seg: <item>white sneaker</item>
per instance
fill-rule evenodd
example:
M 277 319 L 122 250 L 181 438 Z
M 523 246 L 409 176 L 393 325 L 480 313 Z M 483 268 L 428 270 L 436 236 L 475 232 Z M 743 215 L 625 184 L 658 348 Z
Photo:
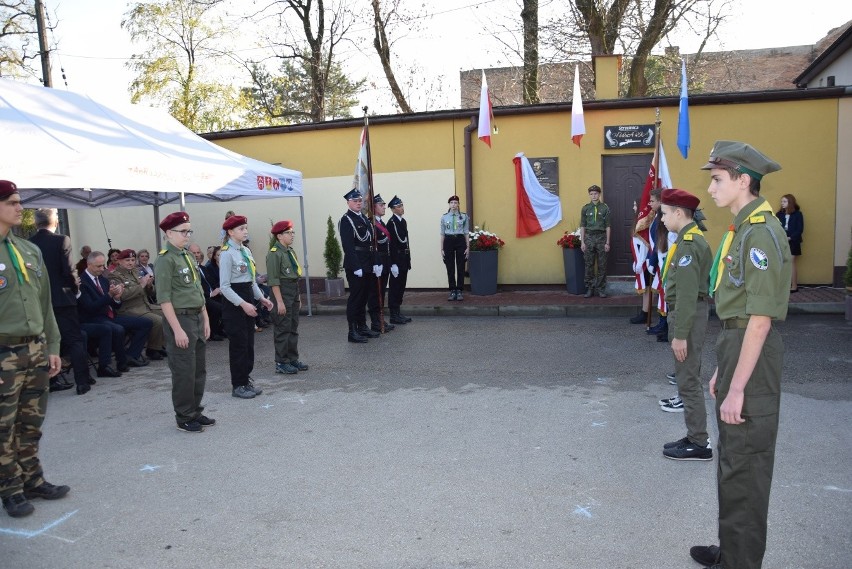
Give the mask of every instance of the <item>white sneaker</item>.
M 666 412 L 677 413 L 683 413 L 684 411 L 683 402 L 681 398 L 677 397 L 665 405 L 661 405 L 661 410 Z

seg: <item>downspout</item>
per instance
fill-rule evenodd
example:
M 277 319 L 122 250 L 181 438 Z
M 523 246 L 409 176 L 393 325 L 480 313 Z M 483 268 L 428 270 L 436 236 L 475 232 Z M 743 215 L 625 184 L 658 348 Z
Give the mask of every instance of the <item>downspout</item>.
M 477 116 L 472 116 L 470 124 L 464 128 L 464 150 L 465 172 L 465 202 L 467 205 L 467 212 L 470 220 L 470 230 L 473 230 L 474 209 L 473 204 L 472 160 L 472 140 L 471 133 L 478 128 L 478 121 Z

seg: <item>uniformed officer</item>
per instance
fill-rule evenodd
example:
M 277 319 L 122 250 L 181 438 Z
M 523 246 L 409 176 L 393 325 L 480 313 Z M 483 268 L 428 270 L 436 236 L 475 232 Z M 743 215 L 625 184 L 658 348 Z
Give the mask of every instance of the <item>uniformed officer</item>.
M 380 272 L 375 274 L 376 281 L 368 287 L 368 310 L 371 321 L 371 330 L 380 333 L 385 333 L 392 330 L 396 327 L 384 320 L 384 309 L 386 305 L 385 301 L 388 282 L 391 266 L 390 253 L 391 239 L 390 234 L 382 219 L 386 211 L 386 203 L 379 193 L 373 197 L 373 212 L 376 236 L 376 259 L 381 268 Z
M 215 425 L 215 420 L 204 416 L 202 402 L 206 381 L 206 342 L 210 335 L 210 325 L 196 264 L 186 248 L 192 234 L 189 215 L 184 212 L 175 212 L 163 219 L 159 226 L 164 231 L 167 242 L 160 252 L 155 264 L 157 298 L 168 326 L 164 327 L 168 362 L 172 377 L 172 398 L 178 430 L 192 433 L 202 432 L 205 427 Z
M 261 394 L 262 389 L 254 385 L 250 377 L 254 364 L 254 345 L 256 309 L 254 301 L 257 300 L 268 309 L 272 309 L 272 302 L 263 295 L 256 280 L 256 266 L 251 252 L 245 245 L 248 235 L 247 219 L 243 216 L 233 215 L 225 220 L 222 227 L 226 234 L 226 241 L 221 250 L 219 261 L 220 288 L 224 298 L 222 319 L 229 342 L 229 360 L 233 397 L 249 399 Z
M 137 256 L 133 249 L 124 249 L 117 255 L 118 263 L 116 268 L 109 276 L 110 283 L 119 282 L 125 287 L 121 297 L 121 304 L 118 310 L 118 314 L 141 317 L 151 321 L 152 327 L 148 337 L 146 355 L 150 360 L 162 360 L 165 349 L 163 314 L 160 307 L 150 302 L 148 297 L 154 286 L 154 279 L 152 275 L 139 276 L 140 269 L 136 264 Z
M 292 245 L 296 234 L 291 220 L 284 220 L 275 223 L 271 229 L 271 234 L 276 237 L 276 242 L 270 249 L 266 257 L 268 279 L 267 283 L 271 290 L 273 306 L 271 313 L 274 325 L 275 369 L 276 373 L 292 374 L 308 370 L 308 366 L 299 360 L 298 339 L 299 312 L 300 308 L 299 279 L 302 275 L 302 270 Z
M 780 381 L 783 359 L 783 342 L 772 321 L 786 319 L 791 273 L 791 255 L 784 230 L 760 192 L 762 176 L 782 169 L 779 165 L 748 144 L 732 141 L 717 141 L 704 168 L 710 171 L 711 181 L 708 190 L 717 206 L 730 209 L 735 219 L 723 239 L 711 269 L 710 288 L 722 326 L 717 342 L 718 366 L 709 384 L 709 392 L 715 399 L 720 438 L 718 447 L 719 547 L 696 546 L 689 551 L 695 560 L 718 569 L 756 569 L 761 567 L 766 545 L 767 520 L 780 406 Z
M 398 196 L 394 196 L 388 204 L 393 213 L 386 226 L 390 235 L 390 278 L 388 286 L 388 303 L 391 324 L 405 324 L 413 320 L 401 313 L 401 307 L 405 290 L 407 285 L 407 275 L 411 267 L 410 247 L 407 226 L 407 221 L 403 218 L 405 211 L 403 202 Z
M 0 491 L 3 506 L 10 517 L 23 517 L 35 511 L 29 499 L 40 498 L 51 500 L 64 497 L 71 489 L 67 486 L 55 486 L 45 480 L 38 454 L 48 397 L 49 378 L 60 372 L 60 333 L 53 313 L 48 274 L 44 266 L 40 249 L 28 241 L 16 237 L 11 230 L 22 223 L 23 209 L 16 185 L 12 181 L 0 180 L 0 232 L 3 242 L 0 248 L 0 357 Z
M 366 305 L 369 285 L 375 285 L 374 277 L 376 269 L 381 273 L 381 269 L 376 262 L 373 244 L 373 230 L 369 221 L 361 212 L 363 205 L 363 197 L 357 189 L 353 189 L 344 195 L 348 209 L 337 224 L 344 256 L 344 267 L 350 292 L 347 302 L 348 341 L 356 343 L 365 343 L 370 338 L 380 337 L 379 333 L 373 331 L 366 327 Z
M 666 458 L 677 460 L 712 460 L 712 451 L 709 446 L 704 393 L 700 378 L 701 358 L 709 312 L 707 301 L 711 254 L 703 234 L 693 219 L 700 200 L 695 196 L 683 190 L 667 189 L 660 194 L 662 221 L 669 230 L 677 233 L 677 239 L 669 250 L 663 270 L 662 277 L 668 308 L 669 327 L 668 334 L 675 361 L 675 374 L 687 429 L 687 437 L 664 445 L 663 453 Z
M 585 267 L 585 279 L 586 291 L 584 296 L 589 299 L 596 291 L 601 298 L 607 298 L 606 287 L 607 282 L 606 273 L 607 255 L 610 249 L 611 224 L 609 207 L 600 199 L 602 191 L 598 185 L 593 185 L 588 188 L 590 203 L 585 204 L 581 211 L 580 229 L 581 249 L 584 253 Z
M 449 209 L 441 218 L 440 232 L 442 241 L 441 248 L 441 254 L 447 270 L 449 294 L 448 301 L 463 301 L 464 271 L 464 265 L 469 256 L 470 249 L 469 244 L 469 217 L 459 209 L 460 199 L 455 194 L 448 199 Z

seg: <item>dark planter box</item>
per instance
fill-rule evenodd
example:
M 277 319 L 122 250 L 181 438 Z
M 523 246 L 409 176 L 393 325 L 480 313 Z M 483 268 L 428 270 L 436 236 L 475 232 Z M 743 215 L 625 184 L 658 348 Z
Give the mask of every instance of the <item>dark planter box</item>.
M 585 287 L 584 283 L 585 271 L 584 256 L 582 250 L 578 248 L 564 248 L 563 253 L 566 288 L 569 293 L 578 295 L 585 293 Z
M 469 268 L 471 292 L 474 295 L 491 295 L 496 294 L 497 290 L 498 254 L 497 250 L 489 251 L 471 251 L 469 254 Z

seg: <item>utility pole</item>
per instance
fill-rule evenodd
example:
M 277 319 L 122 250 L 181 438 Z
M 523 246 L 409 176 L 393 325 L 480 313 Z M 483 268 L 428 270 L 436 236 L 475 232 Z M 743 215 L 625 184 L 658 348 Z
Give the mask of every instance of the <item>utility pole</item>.
M 51 73 L 51 69 L 47 39 L 47 33 L 45 23 L 44 6 L 42 0 L 35 0 L 35 10 L 42 70 L 43 83 L 45 87 L 52 87 Z

